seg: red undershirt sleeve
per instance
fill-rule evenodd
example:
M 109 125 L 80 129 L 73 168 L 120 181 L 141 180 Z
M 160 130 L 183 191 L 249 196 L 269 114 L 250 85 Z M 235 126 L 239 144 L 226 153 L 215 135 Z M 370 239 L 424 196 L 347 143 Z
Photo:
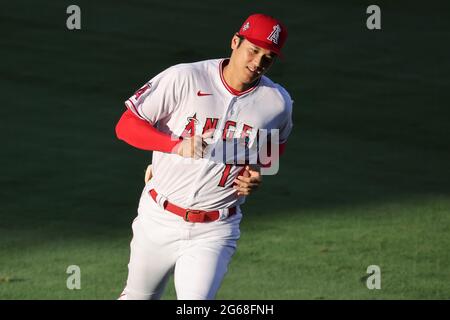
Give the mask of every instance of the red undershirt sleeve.
M 171 136 L 158 130 L 148 122 L 139 118 L 133 114 L 130 110 L 126 110 L 121 117 L 115 128 L 117 138 L 139 149 L 151 151 L 159 151 L 168 153 L 172 153 L 172 151 L 178 143 L 182 141 L 182 138 L 174 141 Z

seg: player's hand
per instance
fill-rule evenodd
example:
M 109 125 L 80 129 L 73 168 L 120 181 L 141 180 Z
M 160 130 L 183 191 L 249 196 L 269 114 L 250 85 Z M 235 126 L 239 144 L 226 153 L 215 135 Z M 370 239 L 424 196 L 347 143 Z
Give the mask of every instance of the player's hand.
M 237 196 L 245 196 L 250 195 L 253 191 L 257 189 L 262 182 L 262 176 L 260 172 L 260 168 L 256 166 L 251 166 L 247 165 L 244 172 L 242 176 L 239 176 L 234 180 L 235 184 L 233 188 L 237 190 Z
M 146 183 L 151 179 L 153 175 L 152 174 L 152 165 L 150 165 L 152 164 L 148 165 L 147 170 L 146 168 L 144 179 L 145 183 Z
M 203 158 L 205 150 L 208 145 L 208 143 L 204 140 L 209 138 L 213 135 L 213 131 L 209 131 L 204 133 L 204 134 L 200 136 L 198 135 L 183 139 L 176 147 L 175 153 L 183 157 L 196 159 Z

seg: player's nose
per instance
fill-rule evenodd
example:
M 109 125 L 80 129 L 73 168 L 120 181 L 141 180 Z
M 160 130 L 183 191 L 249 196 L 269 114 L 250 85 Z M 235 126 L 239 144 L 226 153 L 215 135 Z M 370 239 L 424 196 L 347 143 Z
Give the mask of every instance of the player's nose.
M 262 56 L 256 55 L 254 59 L 253 60 L 253 64 L 255 68 L 261 69 L 262 67 L 262 63 L 263 61 Z

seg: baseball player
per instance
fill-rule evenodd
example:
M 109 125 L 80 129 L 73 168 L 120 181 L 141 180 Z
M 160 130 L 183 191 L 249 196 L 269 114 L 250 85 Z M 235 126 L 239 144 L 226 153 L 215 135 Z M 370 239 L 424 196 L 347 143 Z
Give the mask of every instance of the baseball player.
M 244 165 L 206 156 L 214 153 L 219 142 L 242 138 L 249 144 L 254 144 L 258 130 L 278 130 L 279 136 L 278 145 L 271 145 L 282 153 L 292 127 L 292 101 L 287 91 L 264 75 L 279 55 L 288 35 L 284 25 L 275 18 L 262 14 L 253 14 L 246 19 L 239 30 L 231 39 L 231 58 L 217 59 L 172 66 L 154 77 L 125 102 L 127 109 L 116 126 L 117 137 L 135 147 L 153 151 L 152 165 L 147 172 L 146 183 L 139 202 L 138 214 L 132 225 L 133 235 L 126 287 L 119 299 L 160 299 L 169 276 L 173 273 L 177 299 L 214 299 L 224 277 L 240 236 L 239 226 L 242 216 L 241 206 L 246 197 L 262 181 L 257 164 Z

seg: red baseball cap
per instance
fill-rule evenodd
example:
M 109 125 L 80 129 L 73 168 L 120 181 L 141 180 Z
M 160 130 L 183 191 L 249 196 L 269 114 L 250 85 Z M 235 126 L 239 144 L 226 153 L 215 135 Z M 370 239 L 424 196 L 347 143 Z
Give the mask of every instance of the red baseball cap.
M 270 16 L 263 14 L 252 14 L 245 20 L 238 33 L 240 35 L 255 45 L 269 50 L 280 56 L 281 54 L 281 50 L 287 38 L 287 29 L 280 21 Z

